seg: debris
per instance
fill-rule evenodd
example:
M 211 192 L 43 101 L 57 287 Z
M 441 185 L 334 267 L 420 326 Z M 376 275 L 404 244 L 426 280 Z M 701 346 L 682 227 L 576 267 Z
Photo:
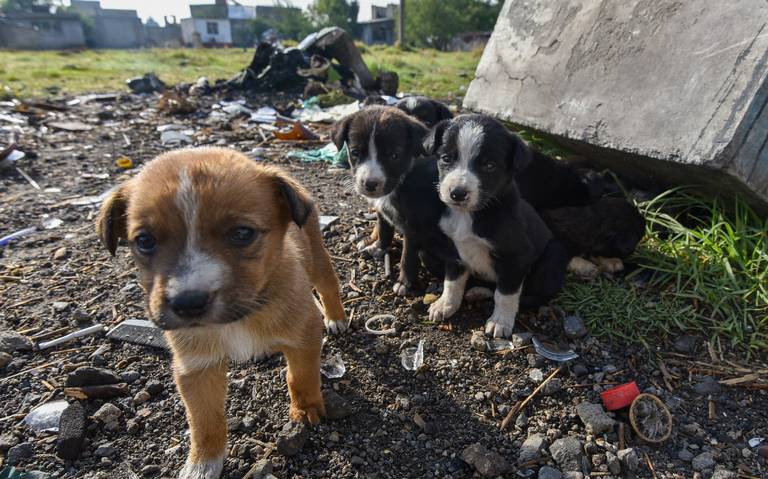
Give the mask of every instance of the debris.
M 380 314 L 372 317 L 365 321 L 365 329 L 369 334 L 378 335 L 392 335 L 397 333 L 396 329 L 392 326 L 396 320 L 396 316 L 389 314 Z M 381 324 L 381 328 L 388 322 L 391 326 L 386 329 L 373 329 L 371 325 L 377 324 Z
M 53 340 L 39 343 L 38 346 L 39 349 L 47 349 L 69 341 L 73 339 L 93 334 L 100 332 L 104 330 L 104 328 L 101 324 L 97 324 L 74 332 Z
M 34 432 L 57 432 L 59 429 L 59 420 L 63 412 L 68 406 L 67 400 L 57 400 L 42 405 L 32 410 L 25 416 L 24 421 Z
M 586 402 L 582 402 L 576 406 L 576 411 L 582 421 L 587 427 L 588 430 L 595 434 L 602 434 L 612 432 L 616 422 L 614 419 L 607 415 L 602 406 L 598 404 L 594 404 Z
M 490 451 L 479 443 L 475 443 L 464 449 L 461 455 L 462 460 L 468 464 L 474 467 L 479 474 L 484 477 L 493 477 L 500 476 L 508 472 L 512 469 L 511 465 L 498 453 Z
M 318 217 L 320 225 L 321 231 L 324 231 L 329 227 L 338 221 L 339 217 L 335 216 L 322 215 Z
M 165 90 L 166 86 L 154 73 L 150 72 L 141 77 L 137 77 L 126 80 L 128 88 L 135 94 L 161 92 Z
M 161 329 L 157 328 L 151 321 L 143 320 L 129 319 L 122 322 L 112 329 L 107 332 L 106 337 L 113 340 L 124 341 L 130 343 L 149 346 L 164 349 L 169 349 Z
M 296 47 L 282 50 L 269 43 L 261 42 L 257 46 L 249 66 L 227 82 L 230 87 L 247 90 L 260 91 L 280 91 L 284 92 L 297 91 L 302 91 L 307 79 L 298 74 L 297 69 L 309 67 L 302 51 Z
M 755 448 L 760 445 L 764 440 L 765 442 L 765 438 L 759 437 L 754 437 L 756 438 L 751 438 L 748 442 L 748 443 L 751 448 Z
M 0 352 L 2 352 L 10 354 L 19 351 L 29 351 L 34 349 L 34 344 L 28 337 L 14 331 L 0 331 Z
M 550 454 L 560 468 L 564 471 L 581 471 L 581 465 L 584 452 L 583 453 L 582 442 L 576 438 L 572 437 L 567 437 L 556 440 L 549 448 Z
M 329 27 L 309 35 L 299 44 L 299 48 L 310 55 L 319 54 L 326 58 L 337 60 L 340 64 L 352 71 L 363 90 L 376 90 L 376 82 L 367 67 L 358 48 L 357 48 L 351 35 L 339 27 Z
M 630 406 L 636 397 L 640 395 L 639 389 L 635 381 L 620 385 L 600 393 L 603 403 L 608 411 L 615 411 Z
M 161 143 L 165 146 L 178 146 L 184 144 L 189 144 L 193 143 L 192 138 L 186 134 L 171 130 L 161 132 Z
M 82 452 L 84 447 L 86 431 L 86 417 L 85 410 L 79 402 L 73 402 L 62 412 L 59 422 L 59 433 L 56 444 L 56 452 L 58 457 L 67 460 L 74 460 L 78 458 Z
M 331 123 L 339 120 L 361 109 L 357 101 L 347 104 L 334 106 L 329 108 L 322 108 L 318 105 L 307 106 L 292 113 L 292 117 L 297 120 L 313 123 Z
M 68 121 L 66 122 L 51 122 L 47 124 L 52 128 L 72 132 L 80 132 L 89 131 L 95 128 L 91 125 L 80 122 L 74 121 Z
M 346 366 L 340 354 L 337 353 L 332 357 L 321 362 L 320 369 L 323 376 L 330 379 L 335 379 L 343 377 L 346 372 Z
M 115 164 L 118 167 L 122 169 L 130 169 L 134 167 L 133 161 L 128 157 L 124 156 L 121 156 L 116 159 Z
M 68 374 L 65 385 L 67 387 L 74 387 L 91 386 L 111 384 L 116 384 L 121 382 L 120 377 L 111 371 L 106 369 L 89 366 L 83 366 Z
M 163 112 L 170 114 L 188 114 L 193 113 L 198 109 L 197 105 L 193 102 L 174 91 L 165 91 L 162 95 L 158 103 L 158 109 Z
M 578 354 L 576 354 L 573 350 L 569 350 L 564 352 L 555 351 L 550 349 L 546 347 L 533 335 L 532 340 L 535 349 L 538 354 L 550 360 L 558 362 L 566 362 L 578 358 Z
M 130 392 L 126 383 L 121 383 L 119 384 L 113 384 L 92 386 L 76 387 L 70 387 L 64 388 L 64 394 L 65 396 L 83 400 L 88 399 L 108 399 L 126 395 Z
M 25 154 L 21 151 L 17 150 L 15 144 L 12 144 L 4 149 L 0 150 L 0 170 L 11 166 L 11 164 L 25 157 Z
M 540 384 L 535 388 L 531 394 L 527 396 L 524 400 L 514 406 L 504 418 L 501 424 L 502 431 L 506 428 L 510 421 L 514 420 L 519 413 L 524 409 L 528 402 L 532 400 L 544 386 L 562 370 L 564 366 L 562 364 L 556 369 Z
M 327 145 L 318 149 L 293 151 L 289 152 L 287 156 L 290 158 L 296 158 L 305 162 L 314 162 L 321 161 L 334 164 L 337 163 L 337 159 L 339 155 L 339 150 L 332 142 Z
M 662 443 L 670 437 L 672 430 L 672 417 L 671 413 L 664 403 L 656 396 L 648 393 L 643 393 L 636 397 L 631 406 L 629 414 L 632 427 L 638 436 L 645 441 L 651 443 Z
M 106 403 L 93 414 L 93 419 L 103 423 L 108 430 L 117 430 L 119 423 L 119 419 L 122 415 L 122 411 L 116 406 L 110 403 Z
M 0 239 L 0 247 L 8 245 L 11 242 L 22 237 L 30 235 L 37 231 L 37 227 L 28 227 L 5 236 Z
M 533 434 L 525 440 L 520 448 L 518 459 L 518 464 L 523 464 L 538 459 L 542 456 L 542 452 L 547 448 L 547 440 L 545 435 L 541 434 Z
M 307 140 L 318 140 L 319 138 L 317 135 L 308 129 L 299 122 L 292 122 L 289 130 L 279 130 L 274 132 L 275 138 L 286 141 Z
M 303 423 L 297 422 L 289 422 L 284 425 L 282 429 L 277 435 L 276 444 L 278 453 L 285 456 L 292 456 L 297 454 L 304 447 L 309 435 L 307 428 Z
M 406 370 L 415 371 L 419 370 L 422 366 L 424 361 L 424 340 L 420 339 L 416 347 L 409 347 L 402 350 L 401 355 L 401 364 Z
M 564 334 L 570 339 L 578 339 L 583 337 L 587 335 L 588 331 L 583 321 L 579 316 L 575 315 L 571 315 L 564 318 L 563 322 L 563 326 Z

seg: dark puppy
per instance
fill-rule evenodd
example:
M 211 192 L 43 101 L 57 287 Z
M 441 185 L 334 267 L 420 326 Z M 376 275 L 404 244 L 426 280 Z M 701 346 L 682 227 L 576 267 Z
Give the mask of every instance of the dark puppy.
M 331 138 L 340 149 L 345 142 L 349 148 L 351 170 L 355 190 L 367 200 L 377 213 L 377 225 L 372 236 L 372 245 L 358 245 L 374 255 L 380 255 L 390 246 L 396 227 L 404 236 L 399 278 L 393 289 L 398 294 L 403 296 L 418 276 L 419 256 L 431 272 L 442 276 L 442 260 L 438 259 L 451 254 L 452 248 L 451 242 L 441 231 L 438 224 L 445 207 L 438 197 L 436 189 L 438 174 L 434 158 L 420 158 L 424 152 L 421 142 L 427 131 L 423 124 L 396 108 L 373 105 L 348 116 L 335 125 Z
M 515 177 L 530 165 L 533 155 L 526 143 L 490 117 L 478 115 L 462 115 L 452 120 L 440 122 L 425 140 L 426 152 L 438 154 L 439 181 L 439 197 L 448 207 L 440 222 L 440 227 L 453 242 L 461 259 L 454 264 L 447 262 L 443 294 L 430 308 L 430 318 L 439 322 L 458 311 L 470 273 L 496 283 L 494 311 L 486 323 L 486 333 L 498 337 L 511 335 L 522 297 L 524 306 L 540 305 L 553 297 L 562 288 L 567 260 L 565 248 L 557 241 L 531 205 L 520 197 Z
M 428 127 L 432 127 L 441 121 L 453 118 L 453 114 L 447 106 L 440 102 L 423 96 L 412 96 L 401 99 L 394 105 L 406 113 L 416 118 Z

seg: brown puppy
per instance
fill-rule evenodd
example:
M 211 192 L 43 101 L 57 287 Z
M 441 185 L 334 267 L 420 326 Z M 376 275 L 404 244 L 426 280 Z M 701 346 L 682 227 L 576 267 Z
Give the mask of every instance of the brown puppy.
M 343 332 L 348 326 L 339 295 L 339 284 L 320 234 L 317 212 L 305 190 L 279 169 L 260 165 L 229 149 L 203 148 L 171 151 L 150 162 L 139 175 L 117 188 L 103 204 L 96 228 L 104 244 L 113 255 L 121 239 L 128 241 L 148 298 L 148 315 L 164 332 L 173 354 L 174 377 L 187 411 L 192 441 L 187 462 L 178 476 L 183 479 L 214 479 L 220 476 L 226 452 L 226 373 L 228 360 L 240 362 L 276 351 L 284 353 L 288 364 L 287 381 L 291 400 L 290 419 L 317 423 L 325 411 L 320 386 L 320 355 L 323 324 L 311 290 L 314 286 L 320 297 L 329 331 Z

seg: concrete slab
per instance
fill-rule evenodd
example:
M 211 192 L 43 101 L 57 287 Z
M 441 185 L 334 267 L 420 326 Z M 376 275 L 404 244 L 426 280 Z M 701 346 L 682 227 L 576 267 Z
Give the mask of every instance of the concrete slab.
M 491 38 L 464 101 L 465 108 L 494 115 L 503 120 L 540 131 L 622 173 L 667 184 L 698 183 L 717 193 L 739 192 L 754 204 L 768 206 L 768 83 L 768 3 L 762 0 L 718 1 L 629 0 L 618 2 L 603 0 L 506 0 Z

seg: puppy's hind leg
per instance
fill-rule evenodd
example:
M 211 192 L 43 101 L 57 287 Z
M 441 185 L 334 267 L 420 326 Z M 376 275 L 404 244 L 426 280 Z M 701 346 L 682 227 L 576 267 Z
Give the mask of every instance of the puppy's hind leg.
M 565 281 L 566 271 L 569 261 L 567 250 L 563 244 L 557 239 L 551 239 L 540 257 L 526 277 L 521 304 L 522 308 L 533 308 L 545 305 L 561 291 Z
M 311 254 L 313 261 L 310 280 L 318 293 L 323 307 L 324 321 L 327 330 L 332 334 L 341 333 L 348 330 L 349 324 L 341 302 L 339 281 L 332 264 L 330 256 L 323 243 L 319 231 L 313 231 L 307 233 L 309 237 Z
M 291 400 L 289 416 L 292 421 L 301 422 L 308 422 L 312 424 L 318 424 L 321 417 L 325 415 L 325 409 L 321 389 L 320 365 L 321 349 L 321 342 L 318 338 L 308 343 L 304 343 L 300 348 L 283 348 L 282 351 L 288 363 L 287 382 Z
M 219 479 L 226 454 L 227 427 L 225 409 L 227 388 L 226 379 L 226 364 L 222 362 L 208 367 L 202 370 L 189 373 L 175 373 L 174 378 L 186 409 L 191 439 L 190 451 L 185 465 L 178 475 L 178 479 Z
M 416 281 L 418 274 L 419 263 L 418 246 L 408 235 L 404 235 L 403 242 L 403 246 L 400 265 L 400 271 L 398 279 L 393 288 L 394 293 L 400 296 L 405 296 L 410 288 L 411 289 Z

